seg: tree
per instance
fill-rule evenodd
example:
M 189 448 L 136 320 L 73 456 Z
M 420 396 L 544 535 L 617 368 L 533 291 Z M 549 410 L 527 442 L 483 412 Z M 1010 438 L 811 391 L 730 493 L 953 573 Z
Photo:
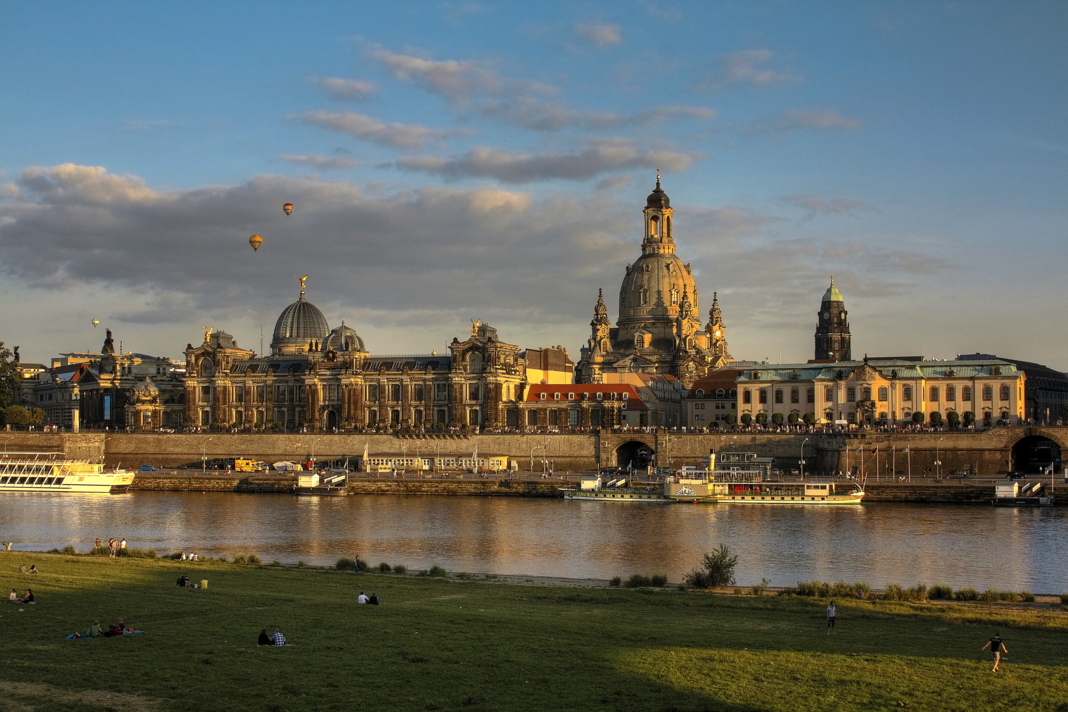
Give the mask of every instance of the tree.
M 6 424 L 23 426 L 31 424 L 31 415 L 30 411 L 23 407 L 18 405 L 10 405 L 3 409 Z
M 756 422 L 761 426 L 765 425 L 768 419 L 767 413 L 761 412 L 756 415 Z
M 936 427 L 940 426 L 943 419 L 941 413 L 937 411 L 932 411 L 929 417 L 931 426 Z
M 791 412 L 788 418 L 788 422 L 793 425 L 798 423 L 799 419 L 799 415 L 795 412 Z
M 815 423 L 816 418 L 814 413 L 810 412 L 806 412 L 803 416 L 803 422 L 810 425 Z
M 737 416 L 735 412 L 731 412 L 726 414 L 726 421 L 728 425 L 734 425 L 737 421 Z
M 0 341 L 0 426 L 9 421 L 3 420 L 5 408 L 14 401 L 19 389 L 20 379 L 12 351 L 5 347 L 4 342 Z
M 975 420 L 975 413 L 969 410 L 964 412 L 963 416 L 963 420 L 965 427 L 970 427 Z
M 752 416 L 748 413 L 744 413 L 741 417 L 741 421 L 743 425 L 747 426 L 751 424 L 752 420 Z
M 920 411 L 918 411 L 913 414 L 912 419 L 915 424 L 922 424 L 925 418 L 923 413 Z
M 703 555 L 700 568 L 694 570 L 684 576 L 684 582 L 690 586 L 703 589 L 733 585 L 735 581 L 734 570 L 738 561 L 737 555 L 732 556 L 728 548 L 724 543 L 717 548 Z
M 954 428 L 958 428 L 960 424 L 961 419 L 959 414 L 955 411 L 951 411 L 947 413 L 947 420 L 950 427 Z
M 773 423 L 777 426 L 781 426 L 783 422 L 783 414 L 777 412 L 772 415 L 772 419 Z

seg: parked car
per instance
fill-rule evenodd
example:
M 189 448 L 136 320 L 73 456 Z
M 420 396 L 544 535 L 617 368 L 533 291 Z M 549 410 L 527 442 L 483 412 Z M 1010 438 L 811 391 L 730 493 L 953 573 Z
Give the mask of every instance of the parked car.
M 157 471 L 157 468 L 149 465 L 143 465 L 140 467 L 140 471 L 145 472 L 150 472 Z
M 1006 476 L 1007 479 L 1012 480 L 1022 479 L 1022 478 L 1026 477 L 1026 473 L 1021 472 L 1017 471 L 1008 472 Z

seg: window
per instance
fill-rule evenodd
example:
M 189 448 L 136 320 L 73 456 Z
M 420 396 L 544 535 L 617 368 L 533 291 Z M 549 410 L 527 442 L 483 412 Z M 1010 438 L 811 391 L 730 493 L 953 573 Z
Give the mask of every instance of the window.
M 569 409 L 569 423 L 570 427 L 578 427 L 580 423 L 581 412 L 577 409 Z
M 780 389 L 776 389 L 774 393 L 775 403 L 779 404 L 783 403 L 783 391 Z
M 425 385 L 420 383 L 413 386 L 414 391 L 414 395 L 413 400 L 420 402 L 425 400 Z
M 448 400 L 448 384 L 444 383 L 435 383 L 435 399 L 439 401 L 444 401 Z
M 807 388 L 807 403 L 815 403 L 815 388 Z
M 627 392 L 623 392 L 622 394 L 622 398 L 624 401 L 628 399 L 628 394 Z
M 402 388 L 401 384 L 390 384 L 390 399 L 395 402 L 402 400 Z
M 735 389 L 731 389 L 730 393 L 730 397 L 734 400 L 737 396 L 737 390 Z
M 1010 387 L 1007 385 L 1001 385 L 1000 390 L 1000 401 L 1008 401 L 1010 398 Z
M 946 385 L 946 399 L 948 402 L 952 402 L 956 400 L 956 387 L 952 385 Z
M 568 400 L 570 401 L 574 401 L 575 399 L 575 395 L 573 392 L 569 392 L 568 395 Z
M 537 426 L 537 412 L 533 410 L 527 411 L 527 426 Z
M 640 305 L 644 306 L 648 304 L 648 289 L 642 288 L 639 293 Z
M 559 426 L 559 409 L 553 409 L 549 411 L 549 422 L 548 420 L 550 426 Z
M 672 305 L 678 305 L 680 297 L 678 289 L 672 289 L 670 294 L 671 300 Z
M 725 393 L 724 389 L 717 389 L 716 394 L 716 398 L 723 398 L 725 397 Z
M 962 400 L 969 403 L 972 399 L 972 390 L 970 386 L 962 386 Z
M 992 395 L 993 391 L 992 386 L 988 385 L 984 385 L 982 391 L 982 401 L 992 401 Z
M 767 403 L 767 389 L 759 389 L 759 403 Z
M 695 397 L 699 399 L 704 397 L 704 391 L 700 389 L 697 389 L 695 393 Z
M 847 399 L 846 397 L 847 402 L 855 402 L 856 398 L 856 391 L 855 387 L 849 387 L 845 390 L 847 390 Z
M 929 401 L 934 402 L 939 402 L 940 398 L 939 386 L 931 386 L 929 392 Z
M 539 397 L 541 401 L 546 401 L 547 399 L 547 394 L 543 392 L 539 394 Z
M 262 403 L 266 403 L 266 386 L 260 385 L 256 387 L 256 396 L 257 402 Z
M 468 399 L 473 401 L 477 401 L 481 400 L 481 384 L 475 383 L 468 385 Z
M 378 399 L 378 384 L 369 384 L 367 387 L 367 397 L 368 401 L 376 402 Z
M 911 402 L 913 398 L 912 391 L 912 386 L 906 385 L 902 387 L 902 399 L 905 401 Z
M 743 404 L 751 404 L 752 400 L 751 394 L 751 390 L 747 389 L 743 391 Z
M 793 403 L 800 403 L 799 396 L 799 390 L 796 386 L 791 389 L 791 393 L 790 402 Z
M 834 391 L 833 387 L 825 387 L 825 402 L 833 402 L 834 398 Z
M 878 398 L 879 402 L 886 402 L 888 399 L 888 389 L 886 386 L 878 387 Z
M 245 403 L 245 390 L 244 386 L 234 386 L 234 399 L 236 403 Z
M 597 400 L 599 401 L 603 400 L 603 396 L 604 396 L 603 392 L 597 392 L 596 397 Z
M 870 387 L 862 387 L 862 400 L 867 401 L 872 400 L 871 396 L 872 392 Z
M 554 401 L 560 401 L 560 394 L 561 393 L 557 392 L 553 394 L 553 397 Z

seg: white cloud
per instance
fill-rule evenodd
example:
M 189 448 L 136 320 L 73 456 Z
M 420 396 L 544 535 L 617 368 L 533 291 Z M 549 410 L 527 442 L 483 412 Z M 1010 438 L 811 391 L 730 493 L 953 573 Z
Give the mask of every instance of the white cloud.
M 351 158 L 343 156 L 330 157 L 317 155 L 281 155 L 276 157 L 278 160 L 299 165 L 304 165 L 324 169 L 341 169 L 350 168 L 356 165 L 356 161 Z
M 320 112 L 306 112 L 299 118 L 306 123 L 349 135 L 355 138 L 390 147 L 407 150 L 419 148 L 425 143 L 467 133 L 461 130 L 448 130 L 430 129 L 422 126 L 396 123 L 388 124 L 367 115 L 349 112 L 342 113 Z
M 620 25 L 613 23 L 596 24 L 584 23 L 576 24 L 573 30 L 574 34 L 598 48 L 602 48 L 613 45 L 620 44 L 622 41 Z
M 372 51 L 372 57 L 379 62 L 396 78 L 412 82 L 444 98 L 452 104 L 462 103 L 477 94 L 498 92 L 507 83 L 495 73 L 472 62 L 463 62 L 454 60 L 436 61 L 413 56 L 394 53 L 380 48 Z
M 593 141 L 576 152 L 565 154 L 515 154 L 480 146 L 461 155 L 448 157 L 420 156 L 401 159 L 396 164 L 402 170 L 435 174 L 450 179 L 477 177 L 488 177 L 507 183 L 518 184 L 551 179 L 586 180 L 605 172 L 638 167 L 652 168 L 657 166 L 676 172 L 684 171 L 698 155 L 665 149 L 639 149 L 633 141 L 622 139 Z
M 873 204 L 852 199 L 840 198 L 825 199 L 810 195 L 793 195 L 784 197 L 783 201 L 805 211 L 805 218 L 809 219 L 821 214 L 834 214 L 854 216 L 861 212 L 879 212 L 878 208 Z
M 313 78 L 310 81 L 332 97 L 341 100 L 359 101 L 368 98 L 377 89 L 372 82 L 335 78 Z
M 773 51 L 765 49 L 747 49 L 720 57 L 718 69 L 700 82 L 698 86 L 702 89 L 716 89 L 732 84 L 746 84 L 751 86 L 762 87 L 778 84 L 799 81 L 802 76 L 788 69 L 775 69 L 764 65 L 775 59 L 776 55 Z

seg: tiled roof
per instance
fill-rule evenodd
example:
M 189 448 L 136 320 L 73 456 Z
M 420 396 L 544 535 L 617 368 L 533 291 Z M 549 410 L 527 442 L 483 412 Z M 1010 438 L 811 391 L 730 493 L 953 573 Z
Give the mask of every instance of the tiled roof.
M 996 367 L 1000 369 L 1000 376 L 1015 377 L 1019 372 L 1015 364 L 1001 360 L 918 361 L 891 359 L 869 359 L 866 364 L 889 377 L 891 371 L 897 371 L 897 378 L 941 378 L 945 377 L 962 378 L 996 377 L 992 370 Z M 837 363 L 763 364 L 743 371 L 738 378 L 738 382 L 829 380 L 837 380 L 841 371 L 843 379 L 865 365 L 865 361 L 842 361 Z M 946 376 L 951 370 L 953 375 Z
M 637 389 L 632 384 L 538 384 L 529 386 L 526 392 L 524 401 L 529 403 L 542 402 L 541 394 L 545 393 L 547 401 L 556 402 L 555 394 L 559 394 L 559 403 L 569 402 L 569 394 L 574 394 L 574 401 L 582 401 L 584 393 L 590 401 L 596 398 L 596 394 L 601 392 L 603 399 L 611 400 L 612 394 L 616 396 L 615 400 L 624 400 L 622 395 L 626 394 L 627 410 L 643 410 L 647 409 Z

